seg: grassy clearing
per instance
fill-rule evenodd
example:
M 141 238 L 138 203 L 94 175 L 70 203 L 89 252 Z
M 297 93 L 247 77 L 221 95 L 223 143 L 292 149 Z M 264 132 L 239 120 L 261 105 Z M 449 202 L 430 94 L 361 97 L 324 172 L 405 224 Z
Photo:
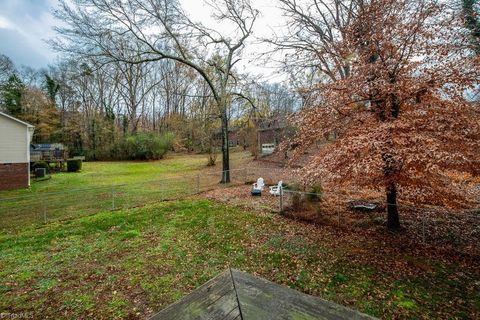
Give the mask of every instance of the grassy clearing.
M 129 184 L 134 185 L 148 181 L 154 181 L 180 175 L 194 174 L 206 169 L 207 160 L 205 155 L 187 154 L 168 154 L 165 159 L 154 161 L 127 161 L 105 162 L 83 162 L 82 171 L 77 173 L 70 173 L 64 172 L 52 175 L 51 179 L 44 181 L 33 182 L 29 189 L 23 189 L 8 191 L 0 191 L 0 198 L 14 197 L 39 193 L 40 192 L 59 192 L 66 191 L 70 189 L 87 189 L 90 187 L 95 187 L 108 186 L 116 184 Z M 239 167 L 247 160 L 251 158 L 248 152 L 231 152 L 231 159 L 233 167 Z M 215 171 L 221 171 L 221 162 L 216 166 Z
M 165 159 L 159 161 L 145 162 L 85 162 L 81 173 L 61 173 L 52 175 L 52 178 L 46 181 L 33 182 L 32 187 L 28 189 L 0 192 L 0 228 L 0 232 L 11 232 L 29 225 L 80 217 L 101 211 L 135 207 L 164 200 L 192 194 L 200 190 L 206 190 L 213 187 L 217 187 L 221 177 L 220 173 L 221 165 L 214 167 L 207 168 L 205 155 L 171 155 Z M 238 168 L 250 159 L 249 154 L 245 152 L 233 152 L 232 157 L 232 166 Z M 234 174 L 235 182 L 239 182 L 240 176 Z M 12 200 L 1 200 L 1 198 L 7 198 Z
M 465 265 L 434 256 L 422 256 L 400 249 L 387 255 L 385 249 L 388 245 L 366 237 L 348 238 L 338 230 L 312 226 L 266 214 L 260 215 L 205 200 L 185 200 L 157 204 L 135 209 L 104 213 L 24 230 L 20 234 L 0 235 L 0 312 L 34 311 L 35 318 L 143 318 L 164 307 L 203 283 L 229 266 L 265 277 L 276 282 L 353 307 L 373 315 L 385 318 L 477 318 L 480 314 L 478 271 Z

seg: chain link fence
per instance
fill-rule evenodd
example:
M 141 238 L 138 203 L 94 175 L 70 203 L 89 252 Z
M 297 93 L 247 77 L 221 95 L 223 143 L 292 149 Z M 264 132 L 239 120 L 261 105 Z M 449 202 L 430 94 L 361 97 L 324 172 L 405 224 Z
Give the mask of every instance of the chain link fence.
M 236 187 L 220 193 L 225 197 L 239 199 L 230 203 L 245 204 L 254 204 L 259 208 L 267 208 L 271 211 L 312 222 L 331 225 L 343 228 L 358 228 L 363 230 L 371 228 L 385 228 L 386 221 L 385 204 L 379 201 L 374 208 L 354 209 L 349 205 L 355 201 L 344 194 L 307 192 L 290 189 L 294 185 L 299 183 L 299 179 L 288 169 L 248 167 L 230 170 L 230 184 L 222 183 L 224 171 L 205 171 L 200 173 L 146 181 L 141 183 L 109 185 L 51 193 L 41 192 L 31 195 L 13 198 L 0 198 L 0 231 L 11 231 L 28 226 L 75 218 L 93 214 L 98 212 L 132 208 L 167 200 L 173 200 L 216 189 Z M 423 208 L 399 203 L 398 209 L 403 227 L 414 240 L 426 244 L 460 246 L 465 250 L 480 254 L 480 210 L 465 212 L 453 212 L 440 208 Z M 268 186 L 260 199 L 250 197 L 251 186 L 259 177 L 263 177 L 267 186 L 277 185 L 280 180 L 286 184 L 280 196 L 275 197 L 268 194 Z
M 344 198 L 342 203 L 336 202 L 334 206 L 329 201 L 328 197 L 321 193 L 305 192 L 283 188 L 277 201 L 272 210 L 280 214 L 307 221 L 356 230 L 377 229 L 384 230 L 387 223 L 386 204 L 381 202 L 369 201 L 361 201 Z M 436 207 L 419 207 L 400 203 L 396 204 L 400 217 L 402 227 L 412 241 L 435 246 L 450 246 L 475 255 L 480 255 L 480 209 L 455 212 Z
M 245 184 L 248 169 L 235 169 L 230 171 L 230 184 L 222 183 L 222 177 L 225 172 L 204 172 L 197 174 L 178 176 L 129 184 L 119 184 L 77 189 L 60 192 L 38 192 L 32 195 L 7 198 L 0 198 L 0 230 L 10 231 L 28 226 L 81 217 L 104 211 L 110 211 L 138 207 L 162 201 L 179 199 L 213 189 Z

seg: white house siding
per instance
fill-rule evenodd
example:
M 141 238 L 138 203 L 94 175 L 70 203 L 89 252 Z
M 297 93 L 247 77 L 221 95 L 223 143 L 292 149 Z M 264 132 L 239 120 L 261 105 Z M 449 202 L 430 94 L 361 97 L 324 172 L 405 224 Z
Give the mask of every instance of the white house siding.
M 5 190 L 28 187 L 30 184 L 30 143 L 33 135 L 34 127 L 28 124 L 11 117 L 0 112 L 0 190 Z
M 0 115 L 0 164 L 29 163 L 29 146 L 31 134 L 29 131 L 27 126 L 19 122 Z

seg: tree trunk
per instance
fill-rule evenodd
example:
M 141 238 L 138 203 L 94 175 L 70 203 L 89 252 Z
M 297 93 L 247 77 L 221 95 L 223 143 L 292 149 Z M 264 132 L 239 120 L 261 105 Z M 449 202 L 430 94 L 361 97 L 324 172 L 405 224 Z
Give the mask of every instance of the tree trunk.
M 387 186 L 386 190 L 387 204 L 387 225 L 388 229 L 392 230 L 396 230 L 400 228 L 400 224 L 398 211 L 397 204 L 397 191 L 396 186 L 394 182 L 392 182 Z
M 230 177 L 229 154 L 229 149 L 228 126 L 228 118 L 226 110 L 224 107 L 224 111 L 221 118 L 222 122 L 222 172 L 223 170 L 221 183 L 229 183 L 230 181 Z

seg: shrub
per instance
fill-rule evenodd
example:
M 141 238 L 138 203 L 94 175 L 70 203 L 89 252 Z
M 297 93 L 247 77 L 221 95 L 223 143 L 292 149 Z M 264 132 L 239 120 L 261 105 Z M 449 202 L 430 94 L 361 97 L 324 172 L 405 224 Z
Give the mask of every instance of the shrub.
M 48 173 L 50 168 L 48 163 L 44 161 L 38 161 L 34 163 L 32 167 L 33 170 L 40 168 L 45 168 L 46 170 L 47 175 Z
M 215 166 L 217 158 L 217 153 L 216 153 L 214 148 L 210 148 L 209 152 L 208 153 L 208 157 L 207 166 Z
M 303 206 L 302 201 L 303 203 L 303 198 L 301 193 L 294 192 L 297 191 L 302 191 L 302 189 L 300 185 L 296 183 L 286 184 L 288 183 L 283 183 L 283 188 L 293 192 L 291 194 L 291 198 L 292 202 L 291 204 L 291 208 L 293 211 L 297 211 L 302 210 Z
M 289 194 L 291 202 L 289 207 L 290 213 L 294 216 L 301 219 L 311 221 L 320 221 L 323 217 L 321 202 L 322 188 L 320 184 L 316 184 L 306 188 L 297 183 L 293 183 L 288 185 L 283 184 L 287 190 L 292 192 L 286 192 Z
M 283 188 L 286 189 L 293 191 L 302 191 L 302 189 L 300 185 L 301 184 L 296 183 L 292 183 L 286 184 L 288 183 L 283 183 Z
M 129 159 L 136 160 L 157 160 L 162 158 L 173 145 L 174 137 L 173 133 L 166 133 L 161 135 L 154 133 L 139 133 L 127 137 L 125 144 L 126 152 Z
M 320 202 L 322 197 L 323 189 L 321 185 L 319 184 L 314 184 L 307 189 L 308 191 L 307 197 L 308 201 L 313 202 Z
M 49 163 L 50 172 L 57 172 L 63 170 L 64 166 L 65 163 L 59 162 L 53 162 Z
M 301 193 L 297 193 L 295 192 L 293 193 L 292 194 L 292 203 L 291 207 L 293 211 L 298 211 L 303 209 L 303 204 L 302 197 Z
M 77 172 L 81 170 L 82 166 L 82 160 L 80 159 L 67 159 L 67 171 L 70 172 Z

